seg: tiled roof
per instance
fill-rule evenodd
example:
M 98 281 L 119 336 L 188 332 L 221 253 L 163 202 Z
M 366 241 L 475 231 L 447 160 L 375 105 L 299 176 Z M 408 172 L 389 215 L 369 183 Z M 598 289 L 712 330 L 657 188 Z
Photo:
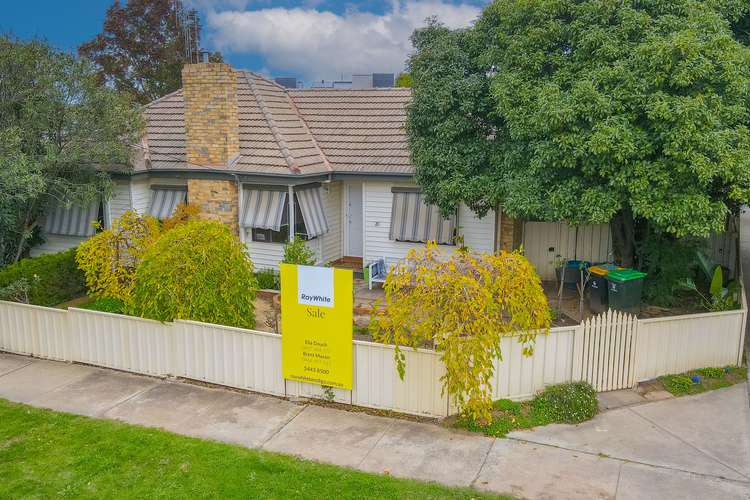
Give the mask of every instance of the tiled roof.
M 412 173 L 409 150 L 404 128 L 406 116 L 405 106 L 410 101 L 410 90 L 401 88 L 385 88 L 381 89 L 314 89 L 292 90 L 288 92 L 330 163 L 334 171 L 372 173 Z
M 240 155 L 229 170 L 236 172 L 288 175 L 343 172 L 408 174 L 413 172 L 404 128 L 405 106 L 411 97 L 408 89 L 300 89 L 288 90 L 254 73 L 238 72 L 237 90 L 239 119 Z M 200 165 L 186 164 L 183 92 L 179 90 L 145 106 L 146 136 L 135 154 L 136 170 L 185 169 L 205 169 Z

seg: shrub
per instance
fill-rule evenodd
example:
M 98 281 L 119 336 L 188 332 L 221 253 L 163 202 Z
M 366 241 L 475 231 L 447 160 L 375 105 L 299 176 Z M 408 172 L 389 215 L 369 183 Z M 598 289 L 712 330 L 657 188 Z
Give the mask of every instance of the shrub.
M 31 288 L 31 282 L 25 278 L 21 278 L 0 289 L 0 300 L 4 300 L 14 302 L 24 303 L 29 304 L 29 292 Z
M 534 398 L 533 403 L 534 410 L 537 414 L 546 418 L 549 422 L 568 423 L 579 423 L 593 418 L 598 413 L 598 402 L 596 392 L 588 382 L 576 382 L 550 386 Z
M 454 425 L 476 432 L 480 432 L 489 436 L 499 437 L 504 436 L 509 432 L 520 429 L 528 429 L 553 423 L 579 423 L 593 418 L 598 411 L 598 407 L 595 390 L 590 384 L 582 382 L 551 386 L 535 396 L 531 401 L 516 402 L 506 399 L 497 400 L 493 404 L 491 422 L 487 425 L 481 425 L 471 418 L 459 418 Z
M 96 298 L 111 298 L 126 302 L 130 299 L 134 282 L 135 272 L 146 251 L 159 237 L 161 233 L 158 220 L 149 216 L 142 216 L 134 211 L 126 211 L 121 217 L 113 222 L 112 228 L 101 232 L 80 245 L 77 252 L 76 261 L 80 269 L 84 272 L 90 295 Z
M 201 210 L 199 206 L 194 204 L 190 204 L 180 203 L 176 208 L 171 216 L 163 220 L 162 225 L 162 231 L 165 232 L 173 228 L 178 225 L 186 222 L 200 219 L 199 215 Z
M 255 277 L 257 281 L 259 289 L 276 290 L 280 290 L 280 280 L 279 273 L 272 269 L 261 269 L 255 273 Z
M 696 251 L 700 246 L 700 241 L 691 238 L 677 239 L 664 235 L 649 233 L 644 240 L 638 247 L 639 268 L 648 274 L 644 279 L 643 292 L 644 298 L 648 303 L 660 306 L 674 306 L 678 300 L 677 294 L 684 288 L 681 284 L 693 277 L 696 260 Z
M 685 375 L 668 375 L 661 377 L 662 383 L 667 391 L 673 394 L 680 395 L 689 393 L 693 385 L 693 382 L 689 376 Z
M 717 367 L 708 367 L 704 368 L 694 370 L 694 372 L 705 378 L 723 378 L 726 372 L 725 368 Z
M 315 265 L 315 255 L 313 251 L 307 247 L 306 242 L 296 235 L 292 242 L 287 242 L 284 247 L 284 256 L 282 262 L 284 263 L 302 265 Z
M 533 267 L 520 253 L 476 254 L 466 251 L 457 251 L 446 258 L 433 242 L 421 249 L 412 249 L 404 260 L 388 274 L 385 284 L 385 309 L 376 307 L 371 319 L 370 330 L 376 341 L 395 344 L 395 358 L 399 374 L 403 379 L 405 367 L 405 355 L 398 346 L 420 347 L 432 342 L 446 367 L 446 373 L 441 378 L 443 389 L 455 401 L 463 415 L 485 424 L 489 422 L 492 405 L 490 382 L 493 376 L 495 359 L 502 357 L 501 337 L 515 335 L 525 355 L 532 355 L 536 334 L 549 330 L 550 312 L 540 280 Z
M 21 260 L 0 271 L 0 288 L 6 289 L 6 298 L 13 298 L 12 288 L 17 288 L 25 283 L 26 291 L 19 296 L 23 299 L 28 296 L 28 303 L 44 306 L 54 306 L 85 294 L 84 274 L 77 268 L 75 260 L 76 249 L 70 249 L 65 251 Z
M 245 253 L 243 246 L 225 225 L 215 221 L 192 221 L 179 225 L 166 233 L 147 250 L 136 272 L 134 289 L 129 311 L 136 315 L 163 321 L 181 319 L 248 328 L 255 327 L 254 302 L 257 285 L 251 262 Z
M 102 298 L 79 306 L 77 307 L 84 309 L 111 313 L 124 314 L 126 305 L 120 300 L 109 298 Z

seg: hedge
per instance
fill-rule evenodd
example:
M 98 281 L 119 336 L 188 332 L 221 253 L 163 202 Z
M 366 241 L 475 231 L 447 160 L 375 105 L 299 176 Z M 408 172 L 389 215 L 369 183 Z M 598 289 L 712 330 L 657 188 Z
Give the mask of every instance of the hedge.
M 7 287 L 20 279 L 24 278 L 30 283 L 29 296 L 29 302 L 36 305 L 47 306 L 54 306 L 59 304 L 84 295 L 86 291 L 83 273 L 77 267 L 75 260 L 76 249 L 74 248 L 62 252 L 23 259 L 18 262 L 0 270 L 0 288 Z

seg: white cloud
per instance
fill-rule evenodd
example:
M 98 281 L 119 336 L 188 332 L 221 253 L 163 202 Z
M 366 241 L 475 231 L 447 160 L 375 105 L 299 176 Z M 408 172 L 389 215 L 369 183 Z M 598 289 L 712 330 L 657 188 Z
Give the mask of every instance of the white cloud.
M 253 10 L 228 10 L 220 12 L 212 11 L 206 16 L 214 47 L 226 53 L 256 53 L 264 59 L 264 63 L 272 72 L 293 74 L 308 80 L 332 79 L 344 74 L 374 72 L 398 72 L 403 70 L 405 61 L 411 50 L 409 37 L 415 28 L 423 25 L 428 16 L 437 16 L 440 21 L 453 28 L 467 26 L 480 14 L 480 8 L 474 5 L 446 3 L 440 0 L 392 0 L 389 10 L 382 15 L 350 10 L 341 15 L 309 8 L 265 8 Z

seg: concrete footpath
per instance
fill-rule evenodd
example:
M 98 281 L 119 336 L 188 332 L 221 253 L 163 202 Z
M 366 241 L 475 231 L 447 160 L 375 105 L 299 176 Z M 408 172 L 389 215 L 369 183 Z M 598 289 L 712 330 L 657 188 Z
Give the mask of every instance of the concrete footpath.
M 496 439 L 452 430 L 439 426 L 291 402 L 281 399 L 140 376 L 85 366 L 47 361 L 0 353 L 0 398 L 98 418 L 109 418 L 193 436 L 268 450 L 372 472 L 476 488 L 528 498 L 681 498 L 750 498 L 750 411 L 746 384 L 691 397 L 646 403 L 607 411 L 579 426 L 555 425 L 512 434 L 508 439 Z

